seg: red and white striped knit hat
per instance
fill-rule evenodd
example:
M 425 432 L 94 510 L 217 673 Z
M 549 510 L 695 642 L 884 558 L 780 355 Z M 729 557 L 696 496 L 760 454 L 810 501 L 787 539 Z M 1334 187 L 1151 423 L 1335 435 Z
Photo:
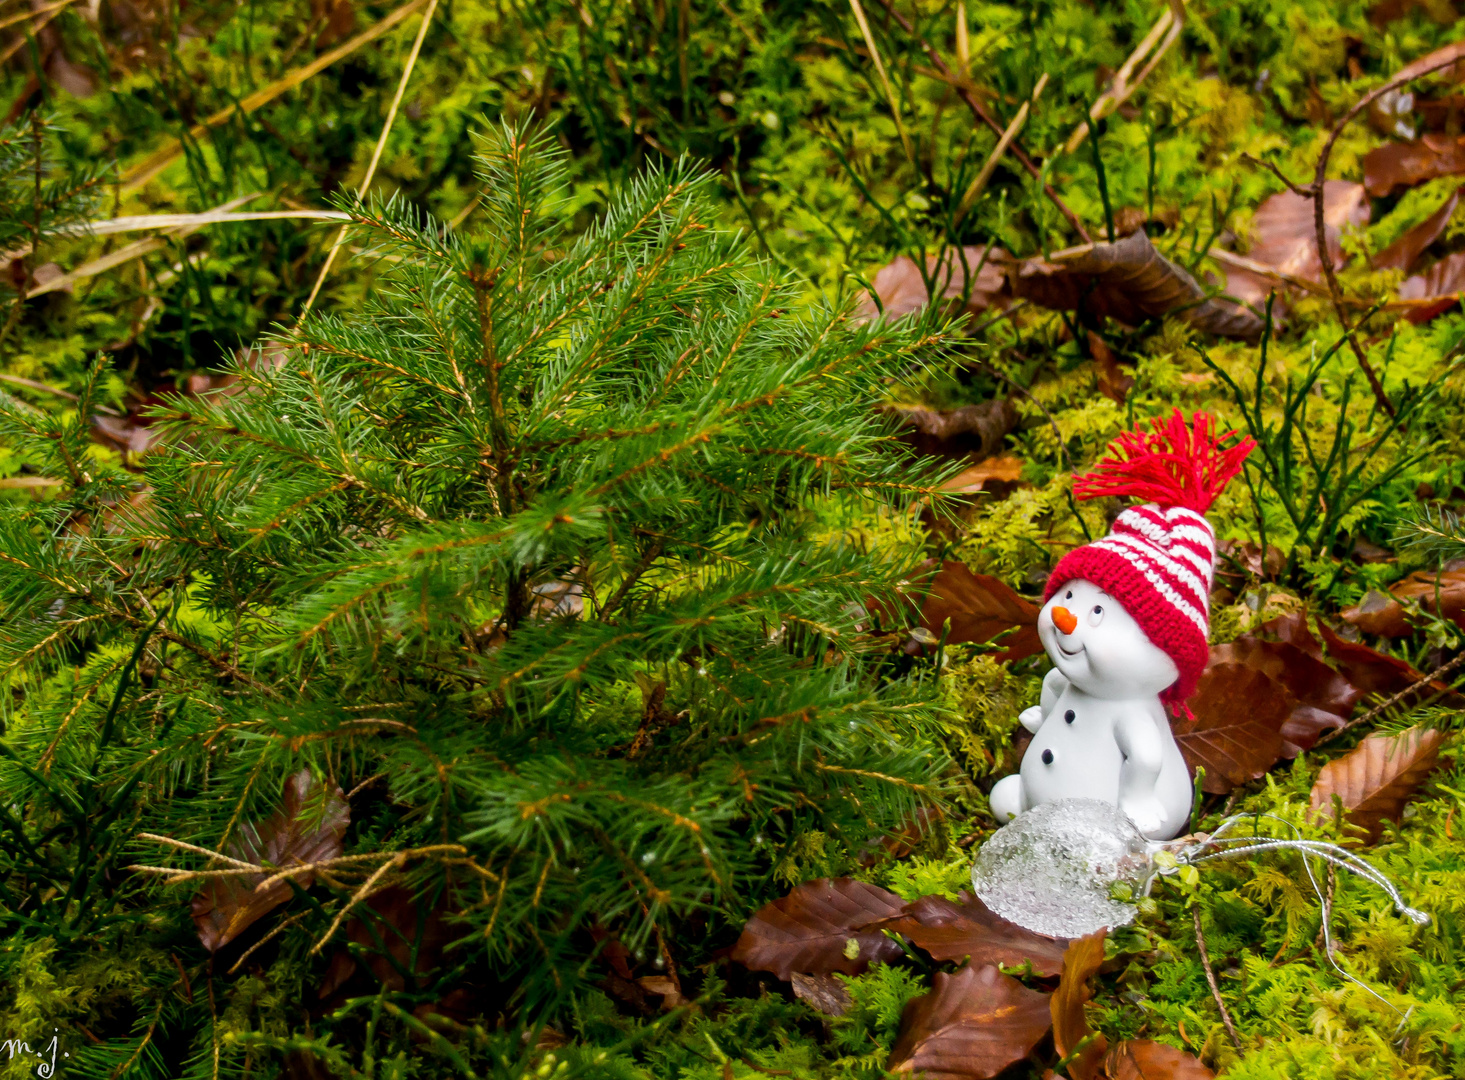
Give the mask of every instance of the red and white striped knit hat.
M 1150 501 L 1120 513 L 1108 537 L 1068 552 L 1055 567 L 1045 591 L 1045 603 L 1065 582 L 1080 579 L 1094 583 L 1118 600 L 1155 644 L 1173 660 L 1181 674 L 1160 697 L 1179 707 L 1194 690 L 1208 659 L 1208 602 L 1216 556 L 1214 531 L 1204 515 L 1256 443 L 1248 437 L 1227 448 L 1221 445 L 1237 433 L 1214 434 L 1214 418 L 1197 412 L 1188 425 L 1178 408 L 1168 420 L 1152 420 L 1152 431 L 1128 431 L 1117 438 L 1094 472 L 1075 478 L 1075 497 L 1134 496 Z

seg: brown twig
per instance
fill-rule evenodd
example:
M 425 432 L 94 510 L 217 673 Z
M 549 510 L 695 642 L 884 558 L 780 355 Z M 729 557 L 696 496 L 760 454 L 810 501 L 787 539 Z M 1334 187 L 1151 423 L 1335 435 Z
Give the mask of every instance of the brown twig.
M 1419 62 L 1408 65 L 1392 79 L 1362 97 L 1334 127 L 1320 154 L 1313 182 L 1308 193 L 1314 202 L 1314 226 L 1319 259 L 1337 316 L 1349 341 L 1350 346 L 1380 406 L 1392 420 L 1396 415 L 1396 410 L 1384 391 L 1381 381 L 1366 356 L 1361 346 L 1352 334 L 1341 292 L 1326 241 L 1324 190 L 1327 165 L 1334 147 L 1346 126 L 1381 96 L 1425 75 L 1459 62 L 1465 55 L 1465 42 L 1461 42 Z
M 1218 1007 L 1224 1025 L 1231 1041 L 1238 1054 L 1243 1054 L 1243 1047 L 1233 1020 L 1223 1000 L 1209 956 L 1203 932 L 1199 906 L 1192 908 L 1196 942 L 1205 975 L 1214 1000 Z
M 971 91 L 958 84 L 949 67 L 928 40 L 919 37 L 920 44 L 941 76 L 951 81 L 963 101 L 976 117 L 1000 138 L 1004 131 L 1004 126 L 980 101 Z M 1044 194 L 1060 211 L 1084 242 L 1091 243 L 1093 239 L 1072 209 L 1065 204 L 1052 185 L 1043 180 Z M 1042 170 L 1014 139 L 1008 151 L 1034 178 L 1042 181 Z M 896 9 L 892 0 L 881 0 L 882 5 L 894 20 L 910 35 L 915 33 L 913 25 Z

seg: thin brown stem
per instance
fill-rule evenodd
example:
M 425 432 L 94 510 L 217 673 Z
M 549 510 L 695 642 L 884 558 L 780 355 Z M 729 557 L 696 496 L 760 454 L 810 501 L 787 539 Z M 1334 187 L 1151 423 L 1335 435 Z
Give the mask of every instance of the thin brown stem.
M 1196 906 L 1193 910 L 1195 937 L 1204 972 L 1214 1000 L 1218 1007 L 1224 1025 L 1231 1041 L 1238 1054 L 1243 1054 L 1243 1047 L 1233 1020 L 1221 995 L 1216 977 L 1209 956 L 1202 928 L 1200 908 Z
M 598 618 L 605 622 L 627 597 L 635 584 L 661 554 L 665 546 L 664 538 L 654 538 L 636 564 L 621 582 L 617 590 L 600 610 Z
M 1324 192 L 1327 166 L 1336 143 L 1346 127 L 1380 97 L 1418 78 L 1459 62 L 1465 54 L 1465 43 L 1457 43 L 1402 69 L 1394 78 L 1362 97 L 1334 127 L 1320 155 L 1309 193 L 1314 203 L 1314 225 L 1318 256 L 1335 310 L 1354 354 L 1379 405 L 1391 419 L 1396 417 L 1395 407 L 1386 394 L 1379 378 L 1351 330 L 1342 295 L 1326 240 Z

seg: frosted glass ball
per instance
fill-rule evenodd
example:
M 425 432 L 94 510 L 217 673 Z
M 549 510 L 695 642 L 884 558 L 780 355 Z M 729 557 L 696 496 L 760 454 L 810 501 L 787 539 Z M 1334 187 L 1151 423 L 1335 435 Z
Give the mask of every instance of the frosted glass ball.
M 974 892 L 993 912 L 1034 932 L 1071 939 L 1131 922 L 1137 913 L 1133 904 L 1112 898 L 1112 887 L 1121 881 L 1131 886 L 1131 895 L 1139 896 L 1152 867 L 1147 842 L 1128 818 L 1114 805 L 1097 799 L 1062 799 L 1027 810 L 999 830 L 979 849 L 972 873 Z

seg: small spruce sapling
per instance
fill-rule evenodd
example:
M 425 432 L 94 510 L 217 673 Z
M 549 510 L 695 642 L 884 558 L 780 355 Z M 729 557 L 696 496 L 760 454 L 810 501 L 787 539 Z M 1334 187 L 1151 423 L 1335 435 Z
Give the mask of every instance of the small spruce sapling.
M 0 517 L 1 648 L 16 691 L 0 779 L 11 817 L 0 823 L 0 922 L 10 934 L 69 924 L 100 948 L 117 926 L 150 927 L 158 912 L 185 928 L 188 893 L 118 870 L 133 861 L 208 868 L 207 859 L 132 840 L 141 831 L 223 852 L 242 825 L 270 814 L 287 778 L 306 768 L 349 793 L 347 854 L 428 849 L 366 881 L 377 861 L 342 865 L 259 927 L 296 916 L 271 945 L 297 979 L 357 886 L 403 885 L 424 900 L 445 896 L 457 942 L 434 974 L 393 953 L 405 1012 L 461 983 L 501 987 L 479 1004 L 523 1016 L 565 1001 L 608 929 L 633 952 L 677 970 L 667 929 L 746 904 L 786 844 L 815 829 L 855 852 L 942 794 L 933 689 L 888 667 L 867 612 L 896 610 L 910 563 L 821 539 L 818 506 L 906 507 L 933 494 L 873 407 L 885 379 L 939 352 L 941 337 L 924 326 L 860 325 L 831 305 L 806 306 L 739 238 L 710 227 L 709 176 L 683 164 L 652 171 L 613 196 L 599 221 L 575 236 L 556 212 L 566 166 L 549 141 L 506 128 L 485 140 L 481 229 L 461 236 L 398 201 L 346 207 L 386 270 L 360 312 L 313 315 L 269 352 L 238 363 L 228 391 L 172 400 L 158 413 L 166 444 L 144 460 L 143 487 L 96 463 L 77 425 L 8 404 L 7 433 L 36 445 L 34 468 L 63 482 L 54 500 L 4 504 Z M 175 1018 L 189 1039 L 209 1028 L 206 1015 Z

